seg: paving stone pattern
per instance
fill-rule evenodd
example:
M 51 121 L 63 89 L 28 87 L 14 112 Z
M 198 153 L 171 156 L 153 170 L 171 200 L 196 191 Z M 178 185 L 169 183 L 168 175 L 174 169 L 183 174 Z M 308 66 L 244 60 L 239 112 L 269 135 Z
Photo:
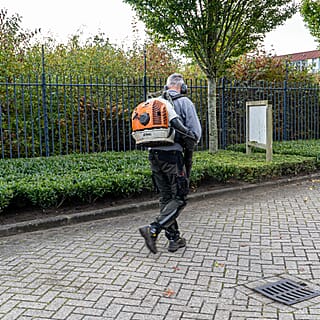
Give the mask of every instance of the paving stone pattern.
M 137 230 L 139 226 L 149 223 L 156 212 L 152 210 L 81 224 L 13 236 L 0 239 L 0 319 L 57 319 L 80 320 L 117 319 L 182 320 L 276 319 L 281 320 L 320 319 L 320 298 L 316 297 L 288 307 L 254 292 L 253 287 L 286 278 L 305 283 L 316 290 L 320 288 L 320 216 L 319 180 L 310 180 L 302 182 L 223 194 L 189 204 L 179 218 L 182 231 L 189 245 L 175 253 L 169 253 L 166 248 L 167 243 L 163 233 L 158 240 L 159 253 L 155 255 L 148 252 Z

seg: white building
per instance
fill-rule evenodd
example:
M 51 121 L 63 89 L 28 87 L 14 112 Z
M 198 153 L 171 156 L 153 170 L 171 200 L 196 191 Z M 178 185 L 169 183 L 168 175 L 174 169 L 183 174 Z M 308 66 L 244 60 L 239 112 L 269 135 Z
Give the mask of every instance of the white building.
M 296 53 L 281 55 L 275 57 L 283 60 L 287 60 L 288 61 L 294 65 L 299 69 L 307 68 L 311 70 L 313 71 L 311 72 L 320 72 L 320 50 L 315 50 L 311 51 Z

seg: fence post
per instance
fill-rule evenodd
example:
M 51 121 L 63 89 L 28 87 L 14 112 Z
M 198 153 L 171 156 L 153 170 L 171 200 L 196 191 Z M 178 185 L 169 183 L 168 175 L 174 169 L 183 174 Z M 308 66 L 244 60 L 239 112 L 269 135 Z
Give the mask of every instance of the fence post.
M 49 146 L 48 119 L 47 107 L 46 98 L 46 88 L 45 69 L 45 65 L 44 50 L 44 46 L 42 45 L 42 90 L 42 100 L 43 104 L 44 120 L 44 125 L 45 145 L 45 153 L 47 158 L 49 155 Z
M 0 102 L 0 131 L 1 143 L 1 147 L 2 159 L 4 159 L 4 146 L 3 133 L 2 118 L 2 105 Z
M 283 106 L 283 140 L 286 141 L 287 139 L 287 90 L 288 72 L 288 60 L 286 60 L 286 70 L 284 84 L 284 89 Z
M 225 121 L 226 121 L 225 116 L 225 77 L 223 77 L 222 80 L 222 85 L 221 104 L 221 119 L 222 139 L 221 143 L 222 145 L 222 149 L 225 149 L 226 147 L 227 133 L 227 129 Z
M 287 139 L 287 80 L 284 80 L 284 89 L 283 106 L 283 140 L 286 141 Z
M 146 101 L 147 97 L 147 55 L 146 48 L 144 45 L 144 76 L 143 81 L 144 93 L 144 101 Z

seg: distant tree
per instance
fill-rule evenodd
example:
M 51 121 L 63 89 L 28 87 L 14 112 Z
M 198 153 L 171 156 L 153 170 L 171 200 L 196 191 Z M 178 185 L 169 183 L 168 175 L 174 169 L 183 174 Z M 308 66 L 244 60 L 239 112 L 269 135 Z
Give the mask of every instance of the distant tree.
M 46 73 L 53 75 L 69 75 L 80 76 L 80 78 L 92 76 L 95 77 L 109 79 L 142 78 L 144 73 L 144 50 L 145 48 L 147 59 L 147 74 L 149 78 L 164 78 L 166 74 L 179 68 L 179 63 L 165 46 L 160 46 L 149 40 L 145 46 L 137 45 L 126 50 L 110 43 L 108 38 L 103 34 L 98 34 L 92 37 L 83 40 L 79 34 L 75 34 L 70 37 L 66 43 L 56 43 L 55 39 L 47 39 L 44 43 L 36 42 L 26 53 L 26 60 L 29 66 L 29 71 L 36 74 L 40 74 L 42 69 L 41 60 L 41 46 L 44 45 L 45 51 L 45 57 Z
M 24 30 L 21 26 L 21 22 L 22 18 L 19 14 L 15 14 L 9 17 L 7 9 L 0 9 L 0 62 L 2 74 L 0 76 L 2 77 L 5 75 L 9 77 L 16 73 L 21 73 L 25 66 L 25 54 L 27 50 L 31 47 L 31 40 L 36 34 L 40 32 L 40 29 L 32 31 L 28 30 Z
M 87 38 L 84 38 L 81 31 L 70 36 L 65 43 L 61 43 L 52 37 L 47 37 L 43 39 L 36 37 L 40 32 L 40 28 L 33 31 L 25 30 L 21 27 L 23 17 L 18 14 L 9 15 L 7 9 L 0 9 L 0 60 L 1 72 L 0 76 L 4 81 L 12 79 L 21 75 L 39 75 L 42 71 L 42 46 L 44 46 L 45 58 L 45 67 L 46 73 L 51 75 L 66 76 L 73 75 L 78 76 L 81 82 L 85 76 L 89 79 L 90 76 L 109 79 L 142 77 L 144 73 L 144 49 L 146 49 L 147 59 L 147 73 L 149 77 L 163 78 L 169 73 L 179 68 L 179 62 L 174 56 L 171 49 L 164 45 L 159 45 L 148 39 L 145 46 L 138 45 L 138 37 L 133 48 L 124 48 L 110 43 L 109 38 L 103 32 Z
M 313 37 L 315 37 L 317 42 L 320 43 L 320 1 L 318 0 L 302 0 L 301 2 L 301 6 L 300 11 L 304 21 L 310 32 Z
M 165 78 L 168 74 L 172 73 L 181 68 L 181 65 L 178 60 L 173 54 L 170 49 L 163 45 L 159 45 L 154 42 L 150 40 L 143 46 L 136 47 L 128 52 L 128 63 L 133 67 L 135 76 L 141 76 L 144 72 L 144 58 L 146 58 L 146 70 L 148 78 L 161 79 Z
M 145 61 L 146 59 L 146 71 L 148 78 L 161 79 L 165 78 L 167 74 L 176 71 L 180 64 L 177 58 L 174 57 L 174 54 L 171 48 L 164 44 L 160 45 L 148 37 L 143 44 L 140 38 L 141 37 L 140 32 L 137 26 L 138 22 L 135 16 L 132 23 L 133 39 L 133 46 L 126 51 L 126 55 L 128 59 L 128 63 L 132 69 L 133 72 L 131 76 L 138 77 L 144 76 Z
M 208 103 L 209 151 L 213 153 L 218 150 L 218 133 L 216 113 L 216 78 L 224 73 L 229 61 L 233 58 L 254 49 L 263 38 L 265 34 L 292 16 L 297 10 L 297 5 L 291 0 L 270 0 L 266 1 L 246 0 L 157 0 L 150 1 L 146 0 L 123 0 L 134 8 L 138 16 L 145 24 L 151 35 L 158 41 L 166 42 L 170 45 L 180 49 L 186 56 L 194 58 L 207 77 L 208 85 Z
M 314 74 L 307 68 L 299 70 L 293 65 L 287 62 L 283 59 L 281 59 L 259 48 L 254 53 L 249 55 L 248 54 L 240 56 L 237 60 L 228 70 L 228 76 L 237 80 L 244 81 L 253 81 L 260 80 L 272 82 L 288 80 L 289 81 L 315 83 L 317 80 Z

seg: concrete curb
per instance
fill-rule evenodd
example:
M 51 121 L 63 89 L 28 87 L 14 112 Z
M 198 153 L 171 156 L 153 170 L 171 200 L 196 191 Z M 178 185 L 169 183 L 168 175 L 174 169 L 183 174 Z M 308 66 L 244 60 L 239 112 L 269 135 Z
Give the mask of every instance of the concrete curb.
M 65 215 L 58 215 L 58 216 L 20 222 L 13 224 L 9 224 L 0 226 L 0 237 L 5 237 L 22 233 L 31 232 L 80 223 L 102 219 L 139 212 L 145 210 L 153 209 L 158 207 L 158 200 L 151 200 L 149 201 L 141 202 L 137 204 L 122 205 L 110 208 L 101 209 Z M 188 197 L 189 201 L 195 201 L 216 196 L 226 193 L 238 191 L 244 191 L 256 188 L 262 188 L 279 185 L 293 183 L 310 179 L 320 178 L 320 173 L 313 174 L 289 178 L 283 178 L 272 181 L 268 181 L 260 183 L 248 184 L 230 187 L 223 187 L 220 189 L 209 191 L 190 194 Z

